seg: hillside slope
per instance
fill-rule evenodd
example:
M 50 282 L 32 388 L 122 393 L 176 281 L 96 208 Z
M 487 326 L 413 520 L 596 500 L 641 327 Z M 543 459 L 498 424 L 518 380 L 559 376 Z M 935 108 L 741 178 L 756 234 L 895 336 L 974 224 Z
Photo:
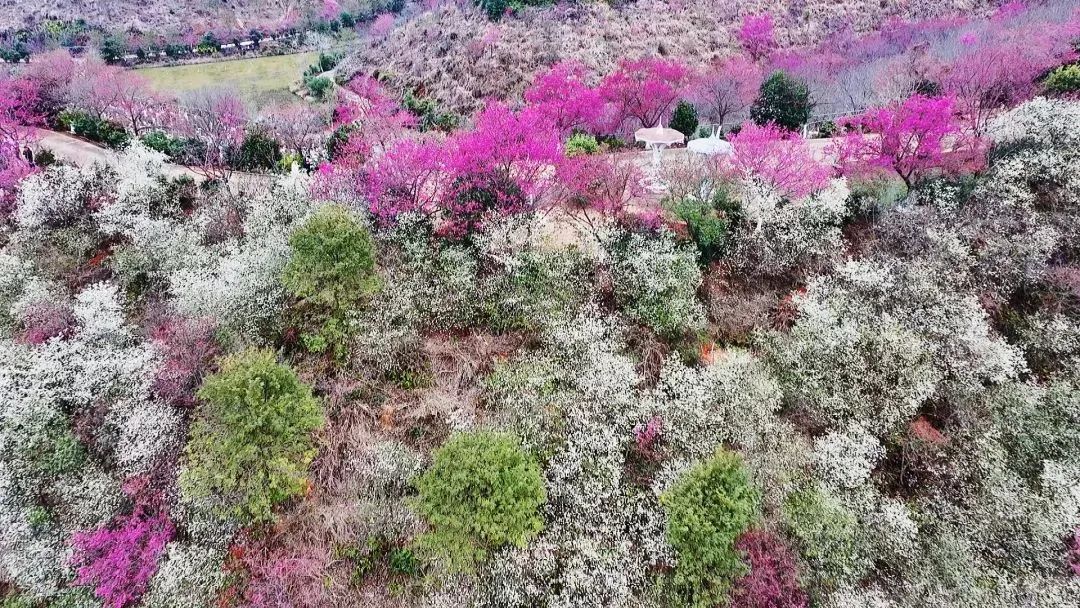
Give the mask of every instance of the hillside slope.
M 405 22 L 384 37 L 356 51 L 345 63 L 351 72 L 387 74 L 395 84 L 421 87 L 430 95 L 454 111 L 467 113 L 476 109 L 484 98 L 517 95 L 528 85 L 533 74 L 560 59 L 576 58 L 601 73 L 609 71 L 619 58 L 653 54 L 668 55 L 691 61 L 705 61 L 730 52 L 737 45 L 734 34 L 744 15 L 768 11 L 776 20 L 778 41 L 786 46 L 816 42 L 829 32 L 849 26 L 857 32 L 867 32 L 890 17 L 923 18 L 950 15 L 981 9 L 992 3 L 986 0 L 753 0 L 739 3 L 708 0 L 643 0 L 616 8 L 602 2 L 531 10 L 520 16 L 493 23 L 477 10 L 448 5 Z

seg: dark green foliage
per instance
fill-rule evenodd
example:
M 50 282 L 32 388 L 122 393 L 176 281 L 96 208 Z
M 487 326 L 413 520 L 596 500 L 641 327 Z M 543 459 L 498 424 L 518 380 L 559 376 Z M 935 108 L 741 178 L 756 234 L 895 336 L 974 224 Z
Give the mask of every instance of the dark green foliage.
M 422 540 L 421 545 L 437 555 L 447 558 L 452 568 L 470 569 L 475 562 L 483 560 L 488 552 L 509 545 L 522 547 L 543 528 L 543 521 L 538 511 L 547 499 L 539 466 L 531 457 L 524 453 L 517 441 L 506 435 L 488 432 L 458 433 L 435 452 L 431 468 L 414 483 L 419 493 L 414 506 L 433 528 Z
M 280 143 L 272 137 L 265 130 L 256 128 L 247 133 L 244 140 L 235 154 L 235 167 L 241 170 L 253 172 L 275 171 L 279 166 L 282 156 Z
M 737 538 L 758 518 L 759 492 L 751 484 L 739 455 L 720 448 L 709 460 L 691 469 L 670 489 L 660 499 L 668 514 L 667 538 L 677 553 L 678 561 L 673 577 L 674 590 L 683 601 L 676 604 L 697 608 L 709 608 L 726 603 L 733 581 L 747 570 L 735 545 Z
M 1058 95 L 1065 95 L 1080 92 L 1080 64 L 1069 64 L 1071 65 L 1062 66 L 1051 72 L 1044 82 L 1045 89 L 1050 93 Z
M 95 117 L 87 113 L 75 110 L 64 110 L 57 118 L 58 126 L 65 131 L 74 128 L 75 134 L 95 142 L 101 143 L 113 149 L 120 149 L 126 146 L 130 138 L 124 127 L 114 122 L 104 119 Z
M 308 90 L 313 97 L 319 100 L 323 100 L 327 94 L 332 88 L 334 83 L 330 78 L 323 76 L 318 76 L 307 79 L 306 84 Z
M 751 120 L 760 125 L 774 123 L 778 126 L 795 132 L 808 122 L 813 105 L 809 89 L 806 84 L 789 76 L 781 71 L 776 71 L 761 84 L 758 97 L 751 106 L 750 112 Z
M 916 82 L 913 89 L 913 93 L 921 95 L 925 97 L 940 97 L 942 94 L 942 89 L 939 83 L 931 80 L 923 79 Z
M 277 362 L 273 353 L 265 350 L 251 350 L 223 359 L 219 372 L 206 378 L 197 394 L 200 404 L 186 449 L 187 465 L 180 479 L 182 494 L 194 499 L 220 498 L 224 503 L 219 510 L 244 522 L 264 522 L 272 519 L 272 508 L 283 501 L 301 494 L 306 486 L 307 467 L 316 453 L 311 434 L 323 424 L 321 404 L 290 368 Z
M 103 60 L 110 63 L 120 60 L 127 50 L 127 42 L 119 35 L 111 34 L 103 37 L 100 47 L 100 55 Z
M 567 141 L 565 145 L 565 156 L 570 157 L 595 154 L 600 152 L 600 145 L 595 137 L 591 135 L 583 133 L 574 133 Z
M 340 16 L 340 20 L 342 27 L 349 28 L 355 27 L 356 23 L 355 18 L 348 12 L 343 11 Z
M 696 132 L 699 123 L 696 108 L 690 103 L 684 100 L 680 100 L 674 111 L 670 124 L 671 128 L 684 134 L 685 136 L 690 137 Z
M 841 504 L 831 495 L 820 489 L 813 489 L 793 493 L 783 505 L 784 528 L 788 535 L 793 539 L 801 557 L 806 564 L 809 581 L 808 590 L 817 597 L 829 593 L 846 584 L 854 584 L 868 571 L 871 565 L 867 557 L 858 521 L 853 513 Z
M 357 130 L 357 126 L 352 124 L 346 124 L 336 128 L 327 142 L 327 152 L 330 160 L 337 160 L 345 150 L 344 146 L 348 143 L 350 135 Z
M 377 288 L 374 245 L 369 232 L 344 208 L 337 206 L 326 206 L 321 209 L 290 237 L 292 255 L 284 271 L 282 279 L 285 288 L 300 301 L 301 312 L 307 313 L 316 328 L 304 335 L 305 345 L 314 352 L 323 352 L 329 349 L 340 359 L 344 356 L 346 337 L 346 314 Z
M 170 159 L 183 159 L 187 150 L 188 142 L 181 138 L 172 136 L 162 131 L 153 131 L 142 136 L 141 141 L 149 148 L 165 154 Z
M 423 131 L 429 131 L 433 130 L 447 132 L 453 131 L 460 124 L 460 118 L 455 114 L 443 111 L 433 99 L 420 96 L 410 89 L 406 89 L 402 96 L 402 106 L 408 111 L 419 119 L 418 130 Z
M 710 202 L 694 198 L 686 198 L 676 202 L 671 208 L 679 219 L 685 222 L 688 230 L 700 253 L 702 264 L 707 264 L 722 258 L 730 246 L 732 230 L 738 218 L 738 204 L 732 200 L 726 190 L 718 189 Z
M 491 21 L 498 21 L 504 15 L 509 5 L 508 0 L 476 0 L 476 5 L 482 9 Z

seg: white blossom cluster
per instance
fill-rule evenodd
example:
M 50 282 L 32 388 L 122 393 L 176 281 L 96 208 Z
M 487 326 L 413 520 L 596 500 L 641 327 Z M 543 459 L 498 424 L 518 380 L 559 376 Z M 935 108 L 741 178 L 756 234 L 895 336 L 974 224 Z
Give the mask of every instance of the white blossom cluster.
M 664 335 L 675 335 L 704 326 L 704 307 L 696 297 L 696 293 L 702 282 L 701 272 L 696 262 L 696 251 L 691 247 L 678 244 L 671 234 L 665 233 L 655 238 L 640 233 L 615 234 L 615 242 L 608 246 L 612 282 L 616 297 L 628 315 Z
M 120 482 L 125 474 L 149 470 L 160 454 L 176 441 L 180 416 L 150 401 L 150 385 L 159 357 L 150 345 L 136 340 L 134 331 L 127 325 L 115 285 L 101 282 L 76 294 L 74 309 L 79 328 L 67 339 L 54 338 L 39 346 L 19 344 L 7 339 L 0 341 L 0 487 L 0 558 L 8 575 L 40 598 L 60 592 L 55 583 L 70 576 L 66 539 L 71 532 L 103 525 L 121 508 Z M 120 468 L 107 473 L 85 459 L 70 429 L 70 416 L 106 406 L 106 422 L 94 437 L 95 449 L 113 456 Z M 41 495 L 50 496 L 50 511 L 44 511 L 36 502 Z
M 745 187 L 742 208 L 747 217 L 735 234 L 733 258 L 737 266 L 745 272 L 769 275 L 782 274 L 796 268 L 821 268 L 830 266 L 842 255 L 844 247 L 841 226 L 847 212 L 847 201 L 851 193 L 845 179 L 834 179 L 827 188 L 798 201 L 789 202 L 773 189 L 762 187 Z

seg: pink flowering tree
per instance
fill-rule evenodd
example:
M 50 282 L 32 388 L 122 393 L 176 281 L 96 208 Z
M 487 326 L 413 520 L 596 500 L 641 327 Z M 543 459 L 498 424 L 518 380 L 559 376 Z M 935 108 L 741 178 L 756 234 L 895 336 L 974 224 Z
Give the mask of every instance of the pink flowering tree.
M 446 176 L 446 158 L 441 142 L 412 139 L 401 139 L 381 155 L 372 160 L 363 170 L 363 192 L 374 217 L 382 224 L 391 224 L 403 213 L 429 214 L 434 212 Z
M 525 91 L 524 98 L 536 114 L 554 125 L 564 135 L 576 130 L 585 131 L 597 129 L 603 116 L 603 100 L 598 90 L 587 83 L 588 69 L 579 62 L 568 60 L 559 63 L 537 76 L 530 88 Z
M 776 45 L 773 19 L 769 13 L 754 15 L 746 15 L 737 33 L 737 37 L 744 50 L 757 62 L 768 57 L 772 50 Z
M 95 595 L 109 608 L 125 608 L 136 605 L 146 591 L 167 544 L 174 536 L 175 528 L 165 512 L 150 515 L 145 507 L 140 506 L 130 515 L 119 517 L 111 526 L 88 532 L 76 532 L 72 538 L 73 555 L 72 562 L 76 567 L 75 585 L 93 587 Z
M 1071 42 L 1080 33 L 1073 24 L 1038 24 L 1028 27 L 990 29 L 979 36 L 970 33 L 960 38 L 961 47 L 956 58 L 944 64 L 939 75 L 943 91 L 956 97 L 957 107 L 963 114 L 976 134 L 982 134 L 997 110 L 1015 105 L 1032 97 L 1038 90 L 1038 78 L 1049 69 L 1076 59 L 1077 53 Z
M 149 82 L 139 74 L 128 70 L 114 71 L 109 70 L 105 79 L 114 92 L 110 97 L 111 102 L 105 112 L 106 117 L 125 126 L 137 138 L 149 130 L 164 128 L 175 120 L 175 107 L 168 97 L 152 89 Z
M 561 205 L 579 225 L 599 240 L 608 220 L 624 216 L 627 207 L 631 201 L 646 194 L 644 177 L 638 164 L 631 158 L 624 155 L 583 155 L 563 160 L 558 170 L 558 177 L 563 189 L 558 200 L 553 202 Z
M 559 165 L 564 158 L 560 137 L 555 127 L 529 112 L 513 112 L 502 103 L 488 103 L 475 119 L 475 128 L 454 135 L 447 143 L 445 158 L 448 182 L 441 198 L 441 207 L 451 233 L 462 234 L 482 227 L 485 222 L 496 217 L 521 213 L 537 208 L 555 184 Z
M 732 592 L 731 608 L 806 608 L 809 604 L 807 595 L 800 586 L 798 567 L 792 551 L 770 532 L 752 530 L 743 533 L 736 542 L 736 549 L 743 554 L 750 571 L 736 580 Z
M 395 23 L 394 15 L 390 13 L 382 13 L 372 21 L 369 31 L 374 37 L 386 37 L 392 29 Z
M 0 76 L 0 217 L 8 215 L 14 202 L 15 190 L 18 182 L 34 169 L 24 156 L 24 152 L 36 138 L 32 126 L 40 123 L 41 119 L 35 108 L 39 90 L 35 82 L 25 79 L 13 79 Z
M 337 128 L 346 127 L 351 133 L 359 133 L 366 143 L 366 148 L 384 148 L 391 142 L 403 136 L 407 130 L 416 125 L 416 118 L 402 107 L 400 103 L 375 79 L 365 76 L 359 76 L 352 79 L 346 86 L 339 90 L 338 104 L 333 113 L 333 126 Z
M 616 70 L 603 79 L 599 87 L 600 96 L 607 105 L 607 130 L 616 134 L 633 123 L 648 127 L 656 126 L 664 116 L 668 115 L 675 104 L 685 93 L 692 79 L 692 72 L 683 64 L 674 60 L 648 57 L 635 60 L 621 60 Z
M 325 149 L 329 136 L 330 120 L 329 113 L 312 104 L 301 102 L 273 106 L 264 111 L 258 122 L 263 126 L 271 136 L 279 142 L 285 150 L 300 155 L 302 162 L 316 162 Z
M 894 171 L 910 190 L 929 173 L 936 171 L 957 172 L 976 169 L 981 166 L 984 146 L 982 141 L 965 133 L 957 117 L 955 99 L 951 96 L 936 98 L 915 95 L 903 101 L 868 111 L 861 115 L 842 121 L 842 126 L 850 130 L 837 144 L 837 156 L 844 171 L 852 173 L 880 170 Z
M 230 155 L 243 141 L 248 123 L 248 114 L 243 101 L 233 92 L 222 89 L 205 89 L 188 94 L 182 99 L 174 127 L 177 132 L 198 142 L 198 152 L 193 158 L 184 159 L 190 168 L 210 179 L 226 181 L 231 176 Z
M 832 168 L 815 159 L 812 151 L 803 137 L 771 124 L 760 126 L 747 121 L 738 133 L 730 138 L 735 151 L 727 161 L 725 169 L 733 175 L 757 179 L 774 187 L 782 194 L 792 199 L 799 199 L 826 187 L 832 174 Z
M 695 79 L 691 87 L 691 98 L 700 107 L 705 108 L 704 116 L 720 125 L 731 115 L 746 109 L 756 97 L 763 77 L 760 67 L 743 55 L 736 55 L 713 63 L 702 71 Z

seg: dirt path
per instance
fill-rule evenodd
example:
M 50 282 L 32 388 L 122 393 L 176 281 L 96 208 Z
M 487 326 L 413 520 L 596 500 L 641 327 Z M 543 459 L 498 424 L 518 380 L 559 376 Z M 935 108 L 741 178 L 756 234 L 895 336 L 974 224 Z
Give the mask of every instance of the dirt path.
M 93 143 L 66 133 L 41 129 L 36 129 L 38 140 L 36 147 L 40 149 L 47 149 L 53 152 L 57 158 L 81 166 L 99 163 L 115 167 L 119 158 L 117 152 L 97 145 Z M 200 175 L 187 167 L 166 163 L 164 167 L 165 174 L 169 177 L 189 176 L 198 181 L 205 179 Z

